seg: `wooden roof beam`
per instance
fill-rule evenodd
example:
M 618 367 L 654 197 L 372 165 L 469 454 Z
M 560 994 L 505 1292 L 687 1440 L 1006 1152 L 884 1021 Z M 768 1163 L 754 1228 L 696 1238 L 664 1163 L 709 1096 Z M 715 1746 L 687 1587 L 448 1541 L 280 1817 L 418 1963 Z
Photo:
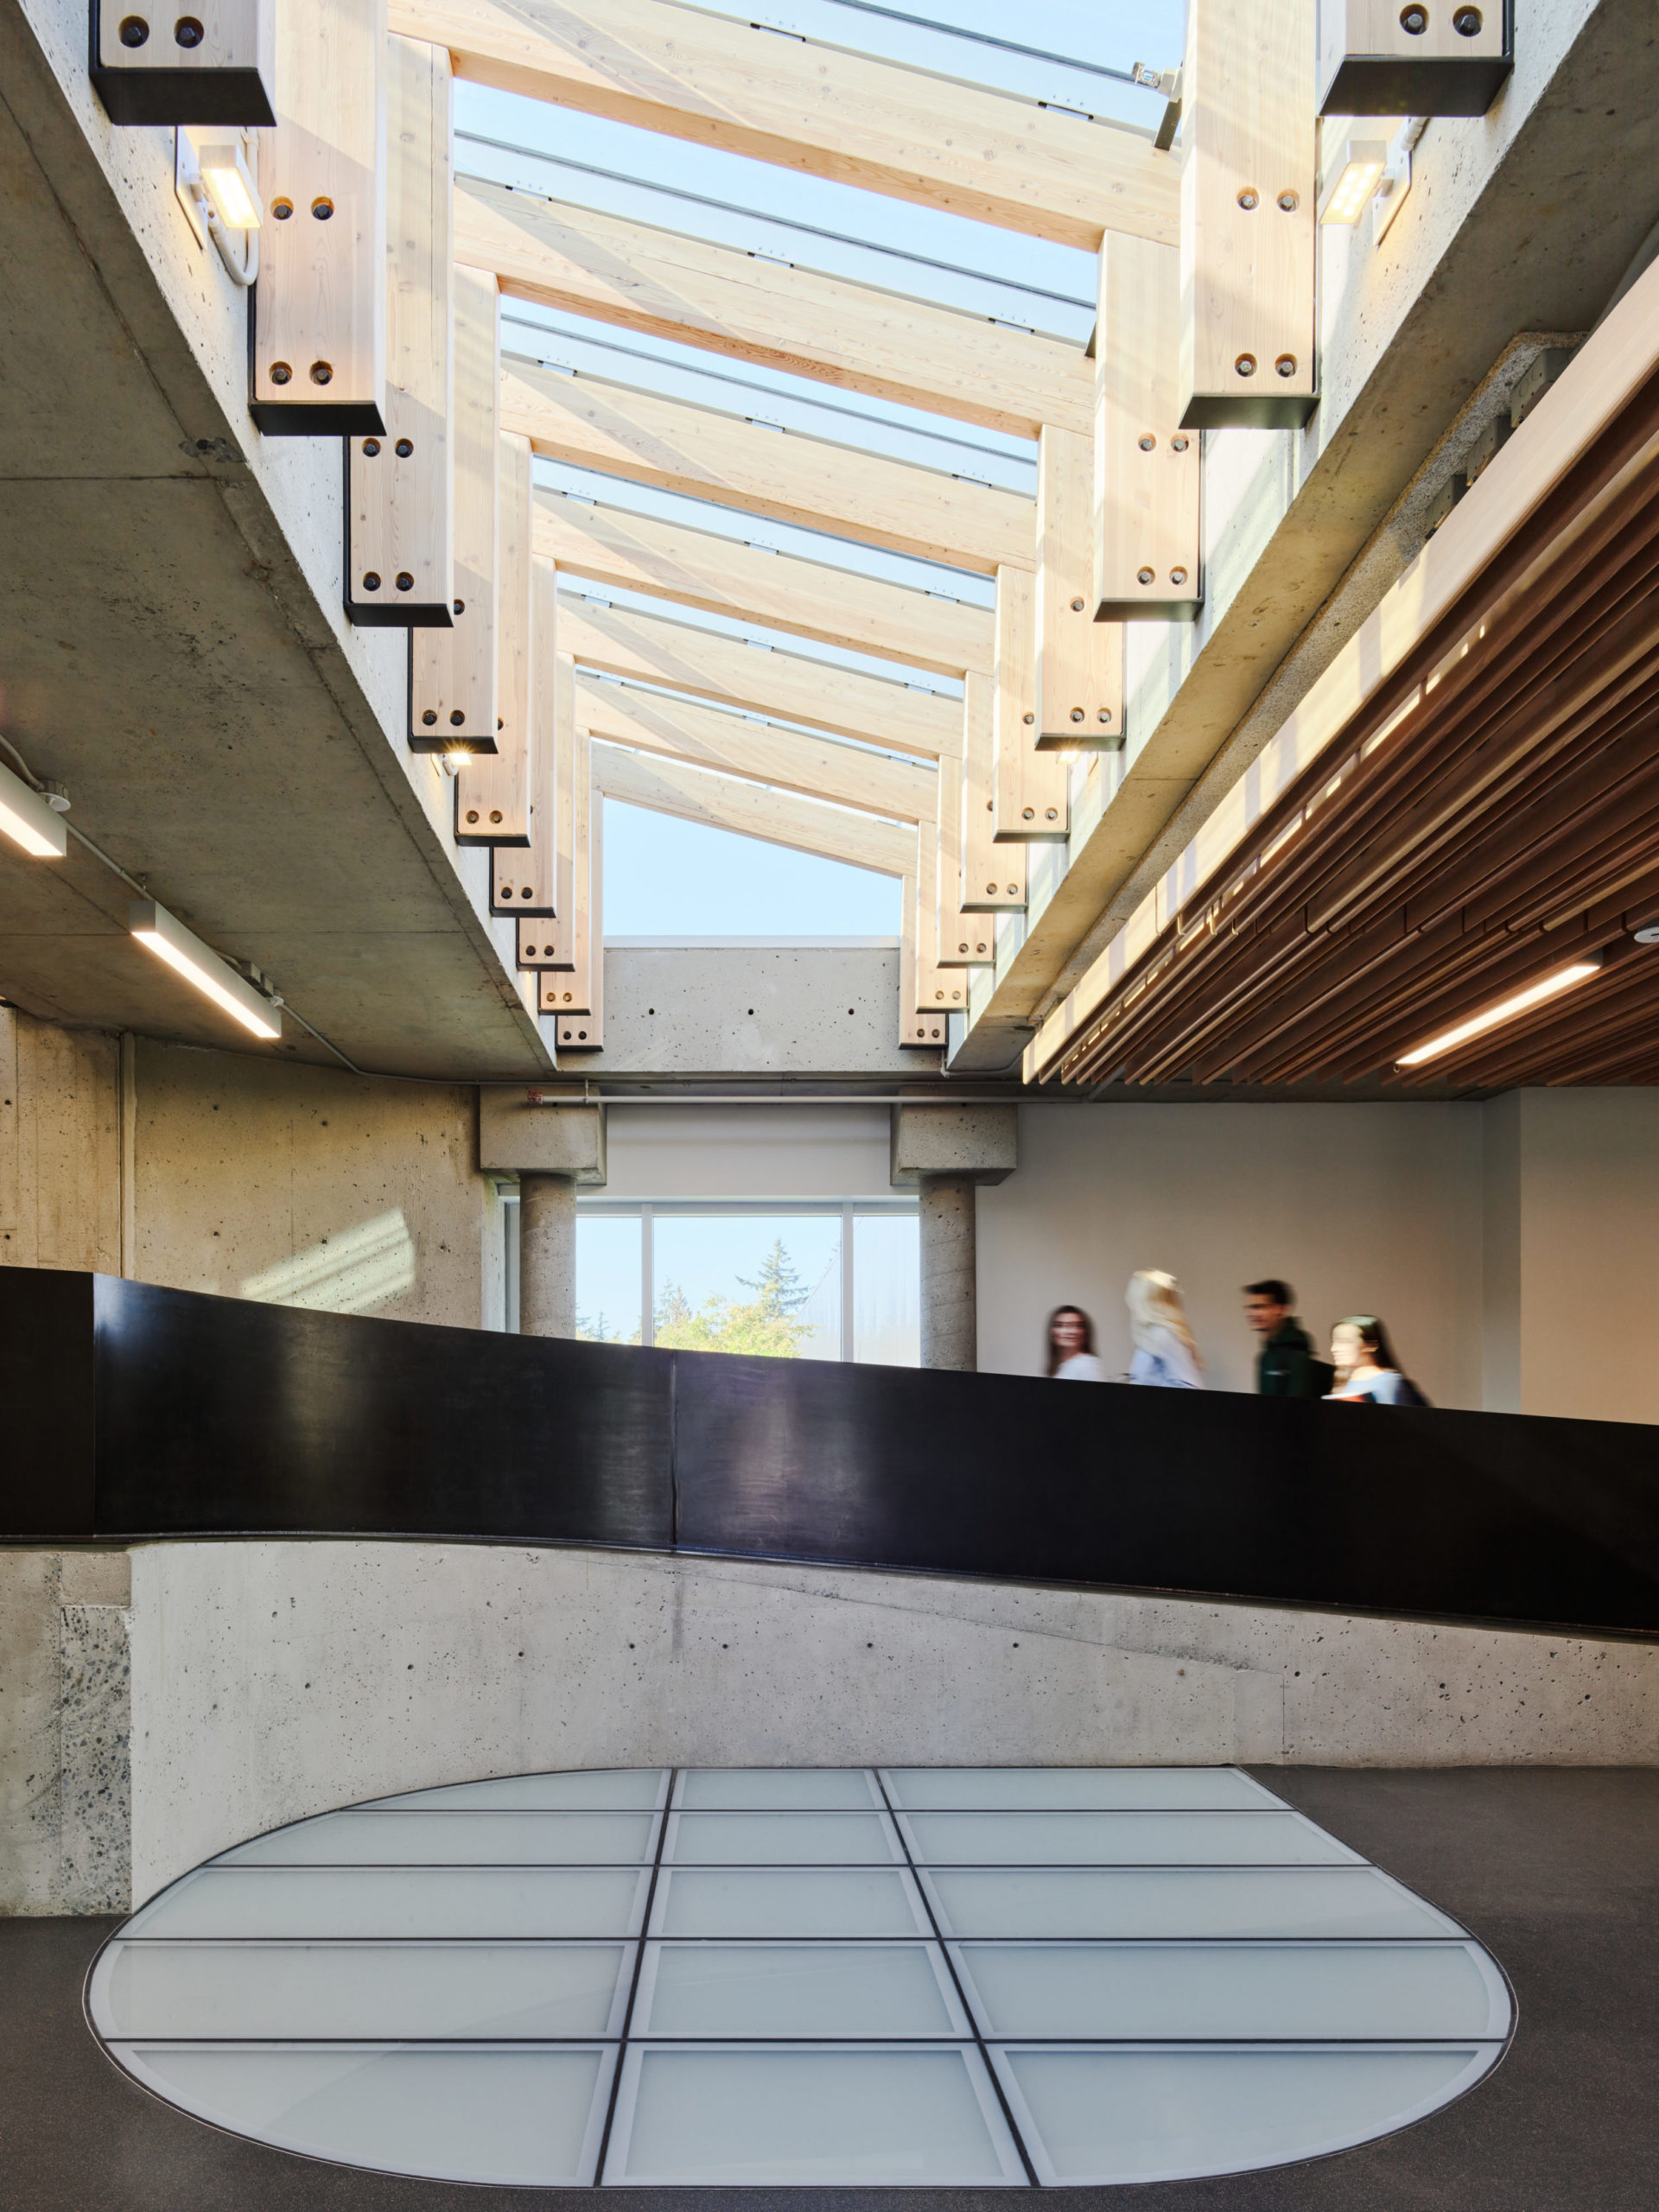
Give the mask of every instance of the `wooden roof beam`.
M 500 404 L 503 428 L 528 438 L 535 452 L 567 463 L 948 565 L 994 575 L 999 565 L 1030 566 L 1035 563 L 1035 506 L 1028 497 L 844 446 L 764 426 L 744 417 L 588 376 L 571 377 L 517 359 L 503 365 Z
M 537 494 L 534 550 L 553 560 L 558 569 L 615 588 L 644 593 L 951 676 L 990 671 L 995 620 L 990 611 L 707 532 L 543 491 Z
M 579 675 L 575 693 L 576 727 L 590 735 L 889 818 L 916 822 L 932 816 L 939 803 L 938 770 L 890 760 L 830 739 L 777 728 L 736 714 Z
M 663 760 L 653 760 L 595 740 L 589 746 L 594 790 L 629 804 L 883 874 L 900 877 L 916 866 L 917 831 L 810 799 L 761 788 L 753 783 Z
M 478 179 L 455 180 L 455 258 L 495 272 L 504 294 L 1014 435 L 1034 438 L 1044 423 L 1093 435 L 1094 367 L 1081 347 L 981 317 Z
M 797 722 L 926 759 L 959 756 L 963 749 L 963 709 L 957 699 L 658 615 L 601 603 L 569 590 L 559 596 L 560 645 L 585 666 Z
M 775 35 L 755 26 L 652 0 L 391 0 L 391 30 L 448 46 L 459 77 L 1091 251 L 1109 228 L 1172 243 L 1179 237 L 1179 164 L 1143 134 L 876 59 Z

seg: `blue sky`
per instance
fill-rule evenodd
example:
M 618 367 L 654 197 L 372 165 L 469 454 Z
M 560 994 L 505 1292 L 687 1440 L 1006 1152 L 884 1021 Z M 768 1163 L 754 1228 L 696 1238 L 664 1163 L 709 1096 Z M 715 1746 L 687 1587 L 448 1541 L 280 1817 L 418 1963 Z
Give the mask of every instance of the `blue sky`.
M 606 936 L 890 936 L 899 933 L 899 880 L 609 800 L 605 802 L 603 911 Z

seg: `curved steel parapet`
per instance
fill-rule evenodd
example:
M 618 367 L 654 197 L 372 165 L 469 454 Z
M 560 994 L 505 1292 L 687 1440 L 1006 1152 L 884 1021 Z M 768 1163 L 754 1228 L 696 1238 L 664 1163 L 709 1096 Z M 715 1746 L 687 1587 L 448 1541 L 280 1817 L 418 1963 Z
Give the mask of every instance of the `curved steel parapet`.
M 0 1536 L 7 1541 L 99 1541 L 199 1535 L 382 1535 L 677 1549 L 1026 1581 L 1088 1584 L 1414 1615 L 1659 1635 L 1659 1455 L 1650 1427 L 1426 1409 L 1377 1411 L 1115 1386 L 1058 1389 L 1043 1381 L 596 1345 L 304 1311 L 70 1273 L 0 1268 Z

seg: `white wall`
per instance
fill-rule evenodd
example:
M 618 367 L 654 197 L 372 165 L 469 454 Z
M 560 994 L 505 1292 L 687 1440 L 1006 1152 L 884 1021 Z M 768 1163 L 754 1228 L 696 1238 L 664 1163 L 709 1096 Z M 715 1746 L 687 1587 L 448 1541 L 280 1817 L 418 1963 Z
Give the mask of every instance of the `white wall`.
M 1005 1184 L 979 1192 L 978 1285 L 981 1370 L 1019 1374 L 1041 1371 L 1045 1316 L 1057 1303 L 1077 1302 L 1093 1316 L 1109 1370 L 1123 1372 L 1131 1357 L 1123 1288 L 1135 1268 L 1166 1268 L 1181 1281 L 1212 1388 L 1251 1389 L 1255 1343 L 1242 1319 L 1241 1285 L 1272 1274 L 1291 1281 L 1303 1319 L 1319 1338 L 1347 1313 L 1378 1313 L 1387 1319 L 1403 1362 L 1435 1404 L 1479 1408 L 1482 1403 L 1482 1109 L 1473 1105 L 1359 1104 L 1029 1105 L 1020 1109 L 1020 1169 Z
M 765 1198 L 817 1199 L 891 1197 L 888 1109 L 882 1106 L 763 1105 L 747 1107 L 617 1107 L 607 1112 L 607 1198 L 657 1199 Z

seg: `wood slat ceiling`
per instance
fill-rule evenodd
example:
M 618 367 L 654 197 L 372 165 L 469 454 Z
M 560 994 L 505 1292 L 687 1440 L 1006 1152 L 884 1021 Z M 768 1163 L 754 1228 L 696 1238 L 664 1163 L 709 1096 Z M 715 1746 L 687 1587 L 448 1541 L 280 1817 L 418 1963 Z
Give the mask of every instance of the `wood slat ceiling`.
M 1659 914 L 1659 376 L 1652 378 L 1482 578 L 1356 718 L 1340 743 L 1261 821 L 1214 893 L 1185 909 L 1052 1069 L 1065 1083 L 1149 1084 L 1179 1078 L 1270 1084 L 1394 1079 L 1486 1088 L 1535 1084 L 1649 1082 L 1659 1078 L 1659 950 L 1636 944 L 1632 930 Z M 1575 960 L 1601 959 L 1599 975 L 1414 1069 L 1396 1068 L 1401 1055 Z

